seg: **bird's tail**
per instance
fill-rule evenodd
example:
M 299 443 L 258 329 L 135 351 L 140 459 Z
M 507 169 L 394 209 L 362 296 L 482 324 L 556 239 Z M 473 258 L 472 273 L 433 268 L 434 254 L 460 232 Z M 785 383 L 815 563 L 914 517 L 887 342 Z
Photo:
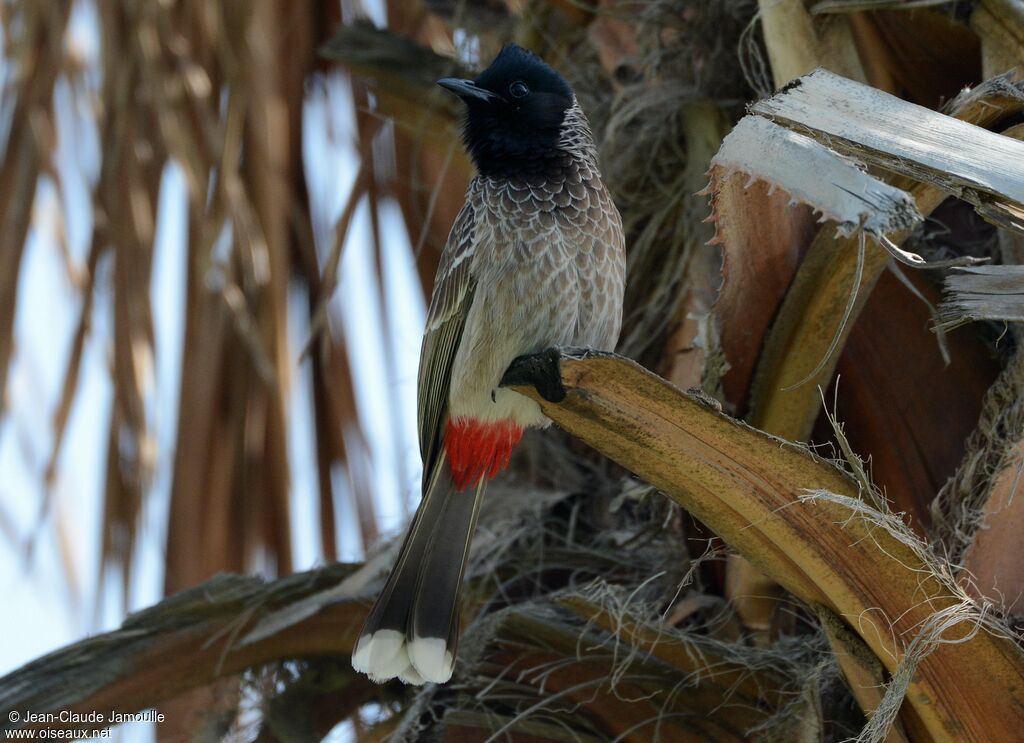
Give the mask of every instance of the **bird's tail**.
M 407 683 L 446 682 L 452 674 L 459 631 L 459 598 L 463 575 L 486 481 L 482 476 L 477 486 L 458 492 L 443 454 L 435 468 L 386 584 L 364 624 L 352 658 L 353 667 L 378 683 L 397 677 Z

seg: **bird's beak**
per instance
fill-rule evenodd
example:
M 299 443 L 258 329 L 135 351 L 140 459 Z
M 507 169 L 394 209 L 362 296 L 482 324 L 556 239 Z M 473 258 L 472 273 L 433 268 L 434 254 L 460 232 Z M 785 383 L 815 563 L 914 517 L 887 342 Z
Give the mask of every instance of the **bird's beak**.
M 493 93 L 483 88 L 479 87 L 471 80 L 467 80 L 455 78 L 443 78 L 437 81 L 438 85 L 453 93 L 465 101 L 476 100 L 484 102 L 491 102 L 499 99 L 500 97 Z

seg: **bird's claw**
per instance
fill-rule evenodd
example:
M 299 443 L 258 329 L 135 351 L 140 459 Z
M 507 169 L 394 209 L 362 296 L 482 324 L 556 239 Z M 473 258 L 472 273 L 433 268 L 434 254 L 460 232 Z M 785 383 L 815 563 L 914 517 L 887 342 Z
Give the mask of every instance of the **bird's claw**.
M 501 386 L 532 385 L 547 402 L 560 403 L 566 398 L 567 392 L 561 378 L 560 363 L 562 352 L 559 348 L 553 347 L 539 353 L 520 356 L 514 359 L 506 371 L 501 381 Z

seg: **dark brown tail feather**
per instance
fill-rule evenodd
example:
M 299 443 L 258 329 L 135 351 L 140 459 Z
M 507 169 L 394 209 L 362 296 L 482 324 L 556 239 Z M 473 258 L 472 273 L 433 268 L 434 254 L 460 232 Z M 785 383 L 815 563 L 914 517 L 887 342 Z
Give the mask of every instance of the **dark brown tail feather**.
M 422 652 L 412 654 L 415 673 L 403 675 L 394 662 L 382 663 L 379 667 L 365 657 L 353 665 L 376 680 L 384 680 L 399 675 L 414 682 L 418 675 L 427 680 L 447 680 L 456 649 L 459 630 L 459 600 L 463 575 L 486 481 L 482 480 L 473 491 L 457 492 L 443 454 L 427 487 L 385 586 L 366 619 L 360 634 L 360 644 L 380 631 L 389 630 L 405 636 L 406 650 L 410 649 L 414 640 L 440 640 L 444 642 L 416 643 Z M 424 656 L 424 647 L 432 648 L 431 653 Z

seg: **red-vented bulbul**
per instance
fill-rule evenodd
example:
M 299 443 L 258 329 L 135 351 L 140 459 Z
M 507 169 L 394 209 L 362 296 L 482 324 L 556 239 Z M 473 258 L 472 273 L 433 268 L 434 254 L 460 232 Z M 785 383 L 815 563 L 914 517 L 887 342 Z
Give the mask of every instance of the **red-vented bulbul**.
M 511 44 L 475 80 L 443 79 L 437 83 L 466 102 L 463 139 L 478 172 L 468 187 L 466 201 L 453 226 L 437 273 L 421 351 L 418 384 L 418 427 L 423 467 L 422 500 L 385 586 L 365 623 L 352 658 L 353 666 L 377 682 L 397 677 L 408 683 L 445 682 L 452 676 L 459 626 L 460 587 L 485 483 L 505 467 L 526 426 L 544 427 L 551 424 L 535 402 L 498 385 L 513 359 L 558 345 L 613 350 L 620 330 L 625 272 L 624 241 L 620 216 L 599 175 L 595 145 L 587 120 L 567 82 L 536 55 Z

